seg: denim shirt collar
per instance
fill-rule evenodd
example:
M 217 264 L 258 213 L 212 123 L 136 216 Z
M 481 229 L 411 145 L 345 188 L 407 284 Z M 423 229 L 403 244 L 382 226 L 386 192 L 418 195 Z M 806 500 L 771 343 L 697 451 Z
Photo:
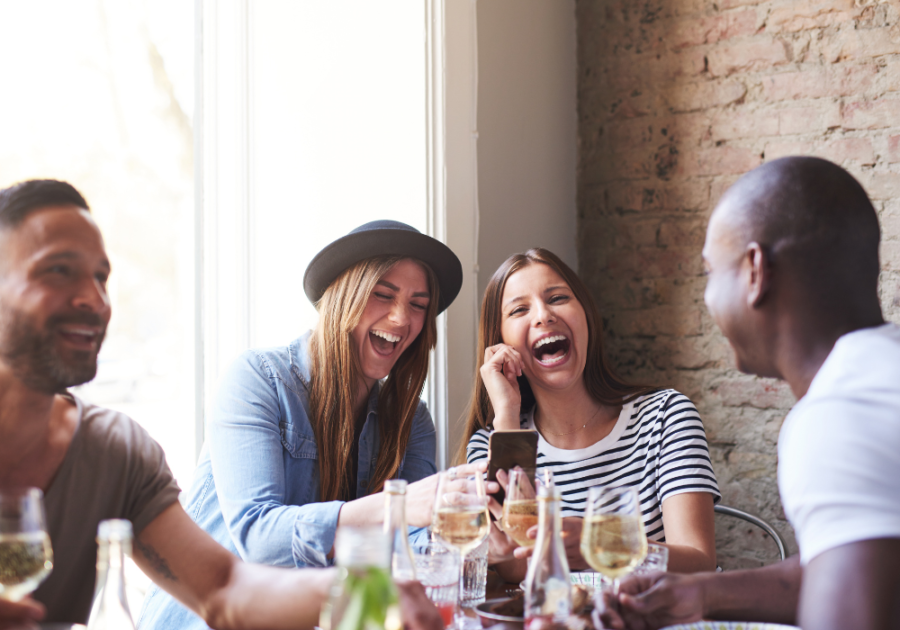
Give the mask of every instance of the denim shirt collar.
M 309 330 L 289 345 L 289 353 L 291 365 L 291 370 L 301 382 L 308 396 L 309 393 L 311 378 L 309 354 L 309 343 L 313 331 Z M 376 381 L 369 394 L 366 416 L 367 421 L 377 416 L 378 396 L 381 385 L 381 381 Z

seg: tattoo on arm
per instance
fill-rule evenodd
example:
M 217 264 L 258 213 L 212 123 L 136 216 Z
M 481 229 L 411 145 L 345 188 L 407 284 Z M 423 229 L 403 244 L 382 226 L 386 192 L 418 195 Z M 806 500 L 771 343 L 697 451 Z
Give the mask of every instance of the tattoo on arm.
M 137 536 L 133 541 L 135 546 L 148 562 L 153 570 L 161 576 L 174 582 L 178 581 L 178 577 L 174 574 L 164 558 L 150 545 L 141 541 Z

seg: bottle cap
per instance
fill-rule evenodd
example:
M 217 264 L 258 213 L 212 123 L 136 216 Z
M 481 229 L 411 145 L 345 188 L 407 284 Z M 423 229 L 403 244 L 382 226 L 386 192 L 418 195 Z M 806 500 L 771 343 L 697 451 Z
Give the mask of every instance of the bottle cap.
M 384 492 L 391 494 L 406 494 L 407 486 L 407 481 L 402 479 L 391 479 L 384 482 Z

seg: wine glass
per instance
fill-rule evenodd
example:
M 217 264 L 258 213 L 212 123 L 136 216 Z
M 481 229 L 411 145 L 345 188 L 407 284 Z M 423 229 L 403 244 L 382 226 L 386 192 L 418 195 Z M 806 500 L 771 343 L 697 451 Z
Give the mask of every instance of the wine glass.
M 35 590 L 51 571 L 53 566 L 53 557 L 50 539 L 46 531 L 42 491 L 36 488 L 0 489 L 0 598 L 17 602 Z
M 433 534 L 440 542 L 459 551 L 459 577 L 458 602 L 456 618 L 457 627 L 462 630 L 467 627 L 466 618 L 462 611 L 466 554 L 482 544 L 489 534 L 490 524 L 487 509 L 487 498 L 481 473 L 464 473 L 455 468 L 439 473 L 432 525 Z
M 553 486 L 552 470 L 546 469 L 537 472 L 533 469 L 524 469 L 520 467 L 516 467 L 508 471 L 506 493 L 503 505 L 502 523 L 504 532 L 520 546 L 530 548 L 535 546 L 536 540 L 528 537 L 527 532 L 530 528 L 538 524 L 538 514 L 537 491 L 540 486 Z
M 589 490 L 580 546 L 583 557 L 591 567 L 613 581 L 613 595 L 618 596 L 620 578 L 631 571 L 642 562 L 647 552 L 647 541 L 642 520 L 639 496 L 635 488 L 615 488 L 593 487 Z

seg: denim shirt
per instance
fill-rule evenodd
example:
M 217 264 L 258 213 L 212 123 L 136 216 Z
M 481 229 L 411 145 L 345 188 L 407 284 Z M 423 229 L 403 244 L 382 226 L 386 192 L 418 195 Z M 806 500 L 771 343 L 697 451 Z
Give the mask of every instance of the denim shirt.
M 333 547 L 341 501 L 321 502 L 317 449 L 309 417 L 309 363 L 308 350 L 309 332 L 286 347 L 246 351 L 223 376 L 209 419 L 206 440 L 193 478 L 186 509 L 195 522 L 226 548 L 246 561 L 288 567 L 325 567 L 333 562 L 326 556 Z M 436 442 L 434 425 L 425 404 L 420 401 L 412 424 L 411 435 L 397 475 L 410 483 L 436 473 L 435 456 Z M 370 394 L 366 418 L 359 441 L 357 497 L 370 495 L 369 483 L 381 444 L 377 406 L 380 384 L 376 383 Z M 156 587 L 147 598 L 139 623 L 141 628 L 205 627 L 198 618 Z M 417 547 L 425 544 L 427 534 L 425 528 L 410 531 L 412 544 Z

